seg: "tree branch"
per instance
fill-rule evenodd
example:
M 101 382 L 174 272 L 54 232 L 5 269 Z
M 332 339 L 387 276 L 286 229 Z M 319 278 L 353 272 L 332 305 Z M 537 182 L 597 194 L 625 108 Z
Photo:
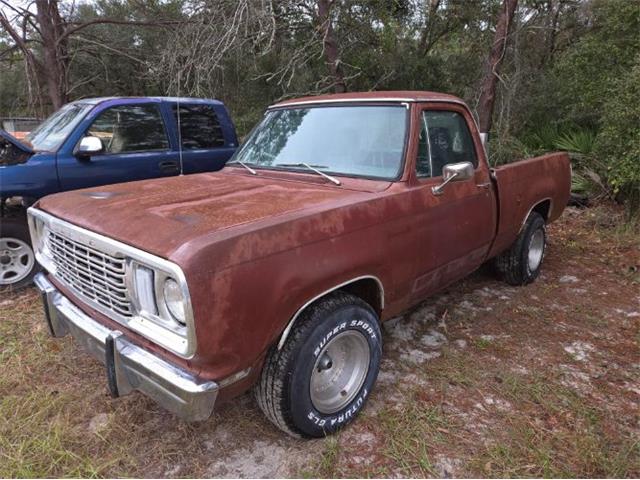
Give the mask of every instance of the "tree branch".
M 127 53 L 109 46 L 103 43 L 83 37 L 78 37 L 75 39 L 92 44 L 104 49 L 125 57 L 144 65 L 145 61 L 139 59 Z
M 182 24 L 187 22 L 182 20 L 168 21 L 131 21 L 111 19 L 96 19 L 86 22 L 79 23 L 77 22 L 72 22 L 68 23 L 75 26 L 67 28 L 62 34 L 57 41 L 59 43 L 73 34 L 92 25 L 105 24 L 132 26 L 159 27 L 162 28 L 172 25 Z
M 0 52 L 0 59 L 13 52 L 17 50 L 21 50 L 22 52 L 22 48 L 17 44 L 16 44 L 1 51 Z M 35 40 L 28 39 L 24 41 L 27 43 L 38 42 Z
M 0 11 L 0 24 L 9 35 L 13 39 L 16 44 L 25 54 L 28 53 L 28 48 L 26 44 L 26 39 L 19 35 L 17 31 L 13 27 L 6 16 L 5 16 L 4 12 Z

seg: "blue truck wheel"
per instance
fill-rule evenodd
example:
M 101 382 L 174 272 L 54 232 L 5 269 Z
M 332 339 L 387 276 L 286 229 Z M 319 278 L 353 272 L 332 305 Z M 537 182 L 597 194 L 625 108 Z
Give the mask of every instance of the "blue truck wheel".
M 0 288 L 5 288 L 18 289 L 31 284 L 33 278 L 39 269 L 31 244 L 27 223 L 23 218 L 2 218 L 0 221 Z

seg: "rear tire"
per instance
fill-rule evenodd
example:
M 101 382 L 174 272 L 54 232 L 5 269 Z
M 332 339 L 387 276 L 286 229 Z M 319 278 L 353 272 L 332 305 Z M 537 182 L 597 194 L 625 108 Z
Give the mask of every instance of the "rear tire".
M 506 282 L 511 285 L 518 286 L 529 284 L 535 280 L 539 274 L 546 249 L 546 226 L 543 218 L 538 212 L 532 212 L 529 216 L 524 227 L 511 247 L 496 258 L 495 263 L 496 268 Z
M 35 259 L 35 255 L 32 246 L 27 222 L 25 218 L 21 217 L 0 218 L 0 288 L 6 287 L 16 290 L 31 284 L 34 276 L 40 269 L 39 265 Z
M 381 334 L 377 315 L 369 305 L 355 296 L 339 292 L 331 295 L 309 307 L 299 317 L 282 349 L 273 348 L 267 357 L 260 380 L 255 389 L 255 395 L 259 406 L 269 420 L 282 430 L 293 436 L 312 437 L 322 437 L 335 432 L 352 421 L 364 406 L 377 378 L 382 350 Z

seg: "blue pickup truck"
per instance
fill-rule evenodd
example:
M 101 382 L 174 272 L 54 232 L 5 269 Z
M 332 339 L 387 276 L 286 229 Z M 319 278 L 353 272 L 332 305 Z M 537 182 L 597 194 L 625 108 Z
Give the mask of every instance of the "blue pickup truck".
M 151 178 L 220 170 L 238 147 L 238 138 L 226 107 L 218 100 L 186 98 L 148 97 L 129 98 L 113 97 L 80 100 L 66 105 L 52 115 L 21 141 L 0 130 L 0 286 L 17 288 L 30 283 L 37 267 L 31 245 L 25 214 L 26 208 L 43 196 L 58 192 L 96 186 Z

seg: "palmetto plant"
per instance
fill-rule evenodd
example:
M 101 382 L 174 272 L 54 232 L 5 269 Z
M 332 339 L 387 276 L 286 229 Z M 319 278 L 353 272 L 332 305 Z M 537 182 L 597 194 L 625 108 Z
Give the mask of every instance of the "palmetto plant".
M 552 124 L 546 124 L 530 132 L 523 138 L 523 142 L 530 148 L 540 152 L 551 151 L 556 149 L 556 143 L 559 137 L 559 131 L 557 126 Z
M 597 134 L 590 130 L 582 129 L 557 134 L 554 144 L 555 149 L 562 150 L 568 152 L 571 158 L 573 167 L 572 184 L 572 192 L 583 194 L 598 198 L 607 197 L 611 196 L 611 192 L 606 180 L 603 176 L 606 174 L 606 165 L 594 155 Z
M 574 158 L 578 159 L 588 158 L 592 156 L 595 147 L 596 139 L 596 134 L 589 130 L 577 130 L 561 134 L 557 134 L 554 143 L 556 149 L 567 151 Z
M 565 151 L 569 154 L 572 162 L 572 192 L 581 195 L 597 198 L 611 196 L 611 190 L 606 180 L 606 165 L 594 155 L 597 135 L 594 131 L 575 127 L 571 129 L 561 129 L 556 125 L 548 124 L 527 133 L 523 138 L 523 143 L 530 152 L 537 154 L 558 150 Z

